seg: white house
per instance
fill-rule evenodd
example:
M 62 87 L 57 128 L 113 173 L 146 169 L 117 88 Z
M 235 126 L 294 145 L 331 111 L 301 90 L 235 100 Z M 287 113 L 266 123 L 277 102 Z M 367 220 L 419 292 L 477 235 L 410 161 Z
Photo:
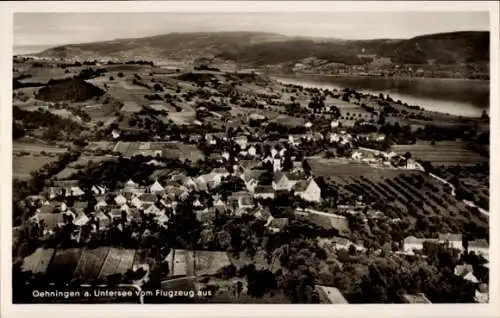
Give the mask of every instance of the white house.
M 120 206 L 126 203 L 127 201 L 127 199 L 122 195 L 121 194 L 117 195 L 114 199 L 115 203 Z
M 150 192 L 153 193 L 162 193 L 164 190 L 163 186 L 157 181 L 159 180 L 154 180 L 156 181 L 150 186 Z
M 317 184 L 314 180 L 315 179 L 310 178 L 309 180 L 304 180 L 297 182 L 293 187 L 294 192 L 295 190 L 295 195 L 296 195 L 307 201 L 314 202 L 320 202 L 321 200 L 321 190 Z
M 440 241 L 436 239 L 418 238 L 417 238 L 413 236 L 409 236 L 404 239 L 403 246 L 404 252 L 410 254 L 414 254 L 414 251 L 419 251 L 423 249 L 423 246 L 424 242 L 438 242 Z
M 257 150 L 256 149 L 253 145 L 249 147 L 248 150 L 248 155 L 253 156 L 251 157 L 255 157 L 257 153 Z
M 106 200 L 101 199 L 101 201 L 100 199 L 94 207 L 94 210 L 97 211 L 101 208 L 108 206 L 108 204 L 104 201 Z

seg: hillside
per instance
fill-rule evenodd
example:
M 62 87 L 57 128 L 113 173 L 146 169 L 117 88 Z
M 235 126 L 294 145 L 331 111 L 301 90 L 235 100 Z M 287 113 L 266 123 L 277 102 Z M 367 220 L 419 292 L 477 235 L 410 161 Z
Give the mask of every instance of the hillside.
M 136 59 L 139 55 L 142 59 L 159 60 L 194 60 L 200 57 L 218 57 L 222 59 L 247 63 L 253 66 L 293 62 L 309 57 L 314 57 L 345 64 L 362 64 L 368 62 L 358 54 L 369 55 L 375 54 L 379 57 L 390 57 L 393 63 L 410 64 L 425 64 L 429 59 L 441 64 L 475 63 L 489 61 L 489 32 L 454 32 L 421 36 L 406 40 L 362 40 L 354 41 L 327 39 L 323 40 L 291 37 L 268 33 L 236 32 L 218 32 L 216 33 L 176 33 L 136 39 L 120 39 L 111 41 L 60 46 L 46 50 L 39 55 L 46 57 L 89 59 Z
M 103 95 L 104 91 L 97 87 L 78 78 L 69 79 L 56 82 L 57 83 L 46 86 L 42 88 L 38 91 L 37 98 L 41 100 L 54 102 L 59 101 L 84 101 L 94 97 L 98 97 Z

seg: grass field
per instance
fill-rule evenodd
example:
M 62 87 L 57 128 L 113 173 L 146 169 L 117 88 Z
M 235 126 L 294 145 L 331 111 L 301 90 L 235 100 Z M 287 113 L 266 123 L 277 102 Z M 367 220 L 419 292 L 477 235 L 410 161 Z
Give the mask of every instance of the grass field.
M 434 145 L 432 145 L 428 142 L 422 142 L 420 141 L 413 145 L 396 145 L 392 147 L 392 150 L 399 153 L 404 153 L 408 151 L 412 154 L 413 158 L 428 161 L 436 165 L 473 165 L 488 161 L 488 159 L 466 148 L 464 142 L 456 141 L 442 141 L 438 142 Z
M 13 177 L 22 180 L 27 180 L 31 178 L 30 173 L 38 170 L 42 168 L 46 164 L 57 161 L 57 157 L 44 156 L 40 155 L 32 156 L 23 156 L 13 155 Z

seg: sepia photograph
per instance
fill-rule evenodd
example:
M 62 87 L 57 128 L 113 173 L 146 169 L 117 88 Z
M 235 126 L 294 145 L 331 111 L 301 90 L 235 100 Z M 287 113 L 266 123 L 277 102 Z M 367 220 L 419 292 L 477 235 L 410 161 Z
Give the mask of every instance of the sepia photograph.
M 11 304 L 193 304 L 476 304 L 490 304 L 490 299 L 490 216 L 490 136 L 492 108 L 490 87 L 492 61 L 489 10 L 394 10 L 387 10 L 307 11 L 215 12 L 14 12 L 12 16 L 12 84 L 11 97 L 12 123 L 11 264 Z

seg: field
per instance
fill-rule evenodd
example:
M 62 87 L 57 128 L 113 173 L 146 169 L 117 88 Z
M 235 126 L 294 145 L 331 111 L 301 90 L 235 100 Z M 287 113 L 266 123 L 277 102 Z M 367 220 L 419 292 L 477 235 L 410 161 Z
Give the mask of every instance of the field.
M 51 263 L 50 264 L 48 270 L 52 275 L 60 275 L 72 277 L 74 272 L 78 265 L 80 261 L 82 255 L 83 249 L 79 248 L 69 248 L 67 249 L 58 249 L 55 253 Z
M 194 251 L 195 259 L 195 274 L 200 276 L 205 275 L 213 275 L 222 268 L 231 264 L 226 252 L 199 251 Z
M 34 141 L 36 142 L 22 142 L 16 141 L 14 142 L 13 143 L 13 153 L 21 152 L 34 153 L 39 153 L 43 152 L 48 153 L 53 153 L 58 154 L 63 153 L 67 151 L 67 148 L 60 147 L 54 146 L 40 142 Z
M 109 252 L 98 276 L 98 278 L 103 279 L 110 275 L 118 273 L 124 274 L 127 270 L 132 268 L 134 259 L 135 250 L 111 248 Z
M 108 253 L 110 249 L 107 247 L 100 247 L 95 249 L 85 249 L 82 257 L 74 273 L 74 277 L 85 279 L 93 279 L 97 278 Z
M 44 156 L 40 155 L 30 156 L 25 156 L 13 155 L 13 177 L 22 180 L 27 180 L 31 178 L 30 173 L 38 170 L 46 164 L 51 163 L 57 161 L 57 157 Z
M 419 160 L 429 161 L 434 165 L 473 165 L 488 161 L 488 159 L 466 148 L 464 142 L 456 141 L 442 141 L 438 142 L 434 145 L 432 145 L 428 142 L 420 142 L 420 141 L 413 145 L 396 145 L 392 147 L 392 150 L 399 153 L 404 153 L 408 151 L 412 154 L 413 158 Z
M 350 176 L 375 175 L 389 177 L 396 176 L 404 172 L 404 170 L 387 168 L 374 168 L 366 164 L 344 159 L 334 159 L 312 158 L 313 157 L 306 159 L 310 165 L 315 176 L 322 176 L 326 177 L 337 176 Z
M 488 219 L 477 213 L 472 213 L 463 202 L 452 196 L 449 190 L 441 183 L 427 175 L 421 172 L 412 172 L 408 171 L 399 175 L 385 176 L 374 174 L 369 174 L 352 176 L 342 175 L 335 176 L 330 179 L 336 188 L 341 189 L 342 196 L 348 193 L 355 196 L 361 195 L 367 200 L 373 202 L 380 202 L 386 206 L 384 213 L 391 217 L 406 218 L 415 221 L 421 218 L 431 219 L 435 217 L 445 218 L 451 227 L 448 231 L 458 231 L 451 223 L 471 221 L 478 225 L 487 225 Z
M 29 256 L 25 257 L 22 267 L 23 271 L 30 271 L 33 273 L 45 273 L 47 270 L 55 250 L 53 249 L 48 249 L 38 248 L 34 253 Z

